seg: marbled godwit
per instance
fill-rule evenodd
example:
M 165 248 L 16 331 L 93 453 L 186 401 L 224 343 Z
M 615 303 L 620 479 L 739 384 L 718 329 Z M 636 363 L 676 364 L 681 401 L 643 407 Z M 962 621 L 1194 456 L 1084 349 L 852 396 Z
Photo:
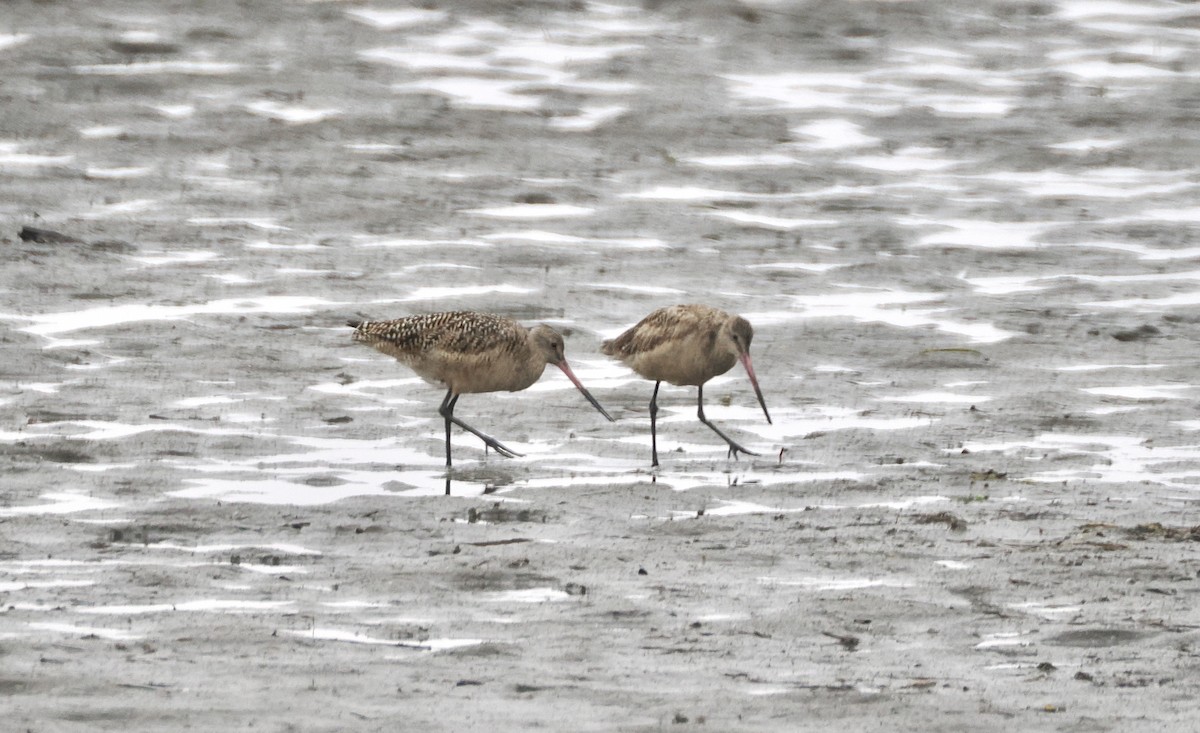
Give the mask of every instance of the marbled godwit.
M 658 309 L 616 338 L 603 343 L 603 353 L 617 358 L 640 375 L 656 382 L 650 405 L 653 466 L 658 467 L 656 431 L 657 396 L 662 380 L 678 386 L 698 386 L 698 418 L 726 442 L 733 457 L 741 453 L 756 455 L 731 439 L 704 416 L 703 385 L 709 380 L 730 370 L 739 360 L 744 366 L 769 424 L 771 419 L 752 367 L 749 351 L 754 332 L 748 321 L 715 308 L 702 305 L 679 305 Z
M 412 316 L 388 321 L 352 321 L 347 324 L 355 329 L 353 337 L 397 359 L 426 381 L 445 386 L 448 390 L 439 410 L 445 422 L 447 467 L 452 466 L 450 434 L 452 423 L 472 433 L 506 458 L 520 455 L 486 434 L 465 423 L 452 414 L 460 394 L 524 390 L 540 378 L 547 363 L 559 367 L 591 404 L 609 420 L 614 420 L 576 378 L 565 359 L 563 337 L 549 326 L 541 325 L 528 329 L 511 319 L 484 313 L 461 311 Z

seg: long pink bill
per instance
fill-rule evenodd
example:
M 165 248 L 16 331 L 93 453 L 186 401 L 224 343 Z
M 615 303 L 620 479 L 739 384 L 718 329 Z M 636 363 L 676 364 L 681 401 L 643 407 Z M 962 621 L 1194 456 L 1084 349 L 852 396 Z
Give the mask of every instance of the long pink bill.
M 615 420 L 599 403 L 583 385 L 574 374 L 565 360 L 556 364 L 577 388 L 595 409 L 611 422 L 615 422 Z
M 773 424 L 751 363 L 750 354 L 745 352 L 738 356 L 747 373 L 759 402 L 763 410 L 769 424 Z

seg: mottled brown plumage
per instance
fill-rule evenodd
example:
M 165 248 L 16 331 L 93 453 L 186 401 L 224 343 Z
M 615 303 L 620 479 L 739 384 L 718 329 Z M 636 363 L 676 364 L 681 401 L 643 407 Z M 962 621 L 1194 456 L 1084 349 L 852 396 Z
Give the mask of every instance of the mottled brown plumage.
M 703 406 L 703 385 L 713 377 L 726 373 L 740 360 L 743 364 L 769 424 L 771 419 L 750 361 L 749 350 L 754 331 L 746 319 L 705 305 L 692 304 L 666 307 L 656 310 L 616 338 L 603 343 L 603 353 L 617 358 L 640 375 L 656 382 L 650 406 L 653 466 L 658 466 L 656 431 L 657 395 L 662 381 L 677 385 L 698 387 L 698 418 L 727 442 L 730 454 L 736 457 L 740 452 L 757 456 L 728 437 L 705 417 Z
M 529 329 L 509 318 L 479 312 L 459 311 L 412 316 L 386 321 L 349 322 L 354 329 L 353 338 L 397 359 L 426 381 L 446 387 L 448 391 L 439 412 L 445 420 L 447 466 L 451 466 L 450 427 L 453 423 L 481 438 L 487 446 L 508 457 L 520 455 L 453 416 L 453 408 L 461 394 L 501 391 L 521 391 L 540 379 L 547 363 L 559 367 L 595 408 L 611 421 L 611 417 L 576 378 L 566 361 L 562 336 L 549 326 L 541 325 Z

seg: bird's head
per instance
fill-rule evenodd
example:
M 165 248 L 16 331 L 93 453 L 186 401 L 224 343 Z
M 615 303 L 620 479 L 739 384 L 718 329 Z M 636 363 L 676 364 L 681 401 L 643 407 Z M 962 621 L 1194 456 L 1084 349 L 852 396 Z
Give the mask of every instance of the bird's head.
M 751 324 L 745 319 L 740 316 L 736 316 L 726 321 L 721 330 L 722 337 L 732 343 L 734 350 L 739 357 L 748 354 L 754 333 Z
M 545 359 L 547 364 L 560 365 L 565 362 L 565 350 L 564 339 L 559 333 L 549 326 L 542 324 L 531 329 L 532 342 Z

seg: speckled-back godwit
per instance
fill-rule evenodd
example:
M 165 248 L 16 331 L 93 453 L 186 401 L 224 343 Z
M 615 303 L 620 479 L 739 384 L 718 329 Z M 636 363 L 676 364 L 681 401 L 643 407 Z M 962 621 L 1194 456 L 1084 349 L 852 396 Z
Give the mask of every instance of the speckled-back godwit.
M 355 329 L 353 338 L 397 359 L 426 381 L 444 386 L 448 391 L 438 411 L 445 421 L 447 467 L 452 466 L 450 434 L 452 423 L 476 435 L 487 445 L 508 458 L 520 455 L 486 434 L 465 423 L 452 414 L 461 394 L 524 390 L 539 379 L 548 363 L 559 367 L 591 404 L 609 420 L 613 419 L 575 377 L 565 358 L 563 336 L 548 326 L 542 324 L 530 329 L 509 318 L 484 313 L 460 311 L 406 317 L 387 321 L 352 321 L 348 324 Z
M 741 453 L 756 455 L 731 439 L 704 416 L 703 385 L 709 380 L 730 370 L 738 360 L 743 364 L 768 422 L 771 420 L 750 359 L 749 350 L 754 330 L 745 319 L 708 306 L 692 304 L 667 307 L 656 310 L 616 338 L 603 343 L 603 353 L 617 358 L 640 375 L 656 382 L 650 405 L 653 467 L 659 466 L 656 433 L 657 397 L 662 380 L 678 386 L 698 386 L 698 418 L 726 442 L 733 457 Z

